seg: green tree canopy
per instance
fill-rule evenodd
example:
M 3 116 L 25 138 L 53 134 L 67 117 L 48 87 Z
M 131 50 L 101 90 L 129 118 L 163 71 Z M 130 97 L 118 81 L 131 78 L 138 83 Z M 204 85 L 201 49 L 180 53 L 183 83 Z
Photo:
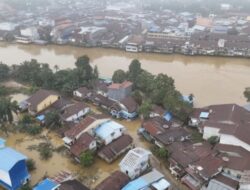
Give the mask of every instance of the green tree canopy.
M 141 63 L 136 59 L 134 59 L 129 66 L 128 76 L 128 80 L 129 80 L 135 84 L 136 84 L 137 80 L 138 77 L 142 70 L 141 67 Z
M 94 157 L 92 152 L 88 151 L 83 153 L 80 155 L 80 162 L 82 166 L 86 167 L 90 167 L 94 162 Z
M 9 76 L 9 72 L 10 70 L 8 66 L 0 62 L 0 82 L 5 80 L 8 79 Z
M 120 69 L 118 70 L 117 70 L 113 73 L 112 80 L 113 82 L 117 83 L 121 83 L 125 81 L 126 79 L 127 81 L 127 76 L 126 72 Z

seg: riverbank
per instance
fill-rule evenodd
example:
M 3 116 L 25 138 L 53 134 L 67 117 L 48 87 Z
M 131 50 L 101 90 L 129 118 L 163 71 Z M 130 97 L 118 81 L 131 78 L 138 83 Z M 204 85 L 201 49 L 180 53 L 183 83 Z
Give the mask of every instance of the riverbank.
M 195 107 L 206 106 L 211 104 L 230 103 L 236 103 L 241 105 L 245 105 L 246 101 L 243 95 L 244 89 L 249 86 L 250 76 L 250 63 L 248 59 L 213 57 L 194 57 L 175 55 L 170 55 L 152 54 L 140 53 L 136 54 L 132 53 L 127 53 L 122 51 L 109 49 L 98 49 L 94 48 L 89 49 L 67 46 L 58 46 L 50 45 L 44 46 L 12 44 L 6 44 L 0 43 L 0 50 L 1 56 L 0 61 L 10 66 L 15 64 L 19 64 L 25 60 L 36 59 L 40 62 L 49 64 L 52 69 L 56 64 L 61 69 L 74 68 L 77 57 L 85 54 L 89 56 L 92 66 L 97 65 L 101 76 L 111 77 L 114 71 L 118 69 L 128 70 L 128 67 L 132 59 L 139 59 L 142 64 L 142 68 L 154 74 L 164 73 L 175 79 L 176 88 L 186 95 L 192 93 L 195 95 Z

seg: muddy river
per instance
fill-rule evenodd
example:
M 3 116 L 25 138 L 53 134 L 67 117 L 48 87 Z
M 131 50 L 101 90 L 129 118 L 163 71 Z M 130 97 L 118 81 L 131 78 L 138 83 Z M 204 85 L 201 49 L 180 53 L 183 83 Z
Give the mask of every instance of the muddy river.
M 211 104 L 224 103 L 237 103 L 243 106 L 246 102 L 243 93 L 245 87 L 250 86 L 250 59 L 213 57 L 195 57 L 176 55 L 147 54 L 143 53 L 136 54 L 123 52 L 123 51 L 107 49 L 100 49 L 96 48 L 90 49 L 66 46 L 53 46 L 55 45 L 43 46 L 11 44 L 0 43 L 0 61 L 1 61 L 9 65 L 18 64 L 24 61 L 33 58 L 37 59 L 40 62 L 49 63 L 52 68 L 57 65 L 62 69 L 74 67 L 74 63 L 77 57 L 86 54 L 91 58 L 91 63 L 98 66 L 101 77 L 102 76 L 111 77 L 114 70 L 121 69 L 127 70 L 131 60 L 135 58 L 140 60 L 143 68 L 155 74 L 160 73 L 164 73 L 174 78 L 176 83 L 176 87 L 184 94 L 194 93 L 196 100 L 196 106 L 203 106 Z

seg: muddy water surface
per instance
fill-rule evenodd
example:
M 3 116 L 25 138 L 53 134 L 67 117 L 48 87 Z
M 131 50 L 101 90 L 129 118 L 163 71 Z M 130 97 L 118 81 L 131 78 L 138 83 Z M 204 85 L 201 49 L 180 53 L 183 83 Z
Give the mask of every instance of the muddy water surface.
M 67 46 L 56 46 L 52 45 L 46 46 L 24 45 L 8 44 L 0 43 L 0 61 L 1 61 L 9 65 L 18 64 L 24 61 L 33 58 L 37 59 L 40 62 L 49 63 L 52 68 L 57 65 L 62 69 L 74 67 L 74 63 L 77 57 L 86 54 L 91 58 L 91 63 L 98 66 L 99 70 L 101 76 L 106 76 L 110 77 L 115 70 L 120 69 L 127 70 L 131 60 L 135 58 L 140 60 L 143 68 L 155 74 L 159 73 L 163 73 L 167 74 L 175 79 L 177 88 L 184 94 L 194 93 L 196 100 L 196 106 L 203 106 L 211 104 L 224 103 L 237 103 L 243 105 L 247 102 L 243 96 L 243 92 L 246 87 L 250 85 L 250 59 L 230 58 L 206 57 L 192 57 L 177 55 L 145 54 L 146 53 L 135 54 L 127 53 L 122 51 L 107 49 L 101 49 L 95 48 L 89 49 Z

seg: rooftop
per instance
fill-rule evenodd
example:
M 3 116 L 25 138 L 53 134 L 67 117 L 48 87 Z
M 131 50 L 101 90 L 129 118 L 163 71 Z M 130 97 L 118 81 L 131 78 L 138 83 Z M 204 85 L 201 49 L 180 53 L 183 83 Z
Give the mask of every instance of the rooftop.
M 0 148 L 0 156 L 1 160 L 0 165 L 0 170 L 9 171 L 14 167 L 16 163 L 20 161 L 28 159 L 27 158 L 27 157 L 11 148 L 5 147 L 4 148 Z
M 97 127 L 95 131 L 96 135 L 102 139 L 105 139 L 116 130 L 123 130 L 124 128 L 124 126 L 114 121 L 110 120 L 111 121 L 108 121 L 104 123 Z
M 53 190 L 58 187 L 59 187 L 59 184 L 50 179 L 47 178 L 41 182 L 36 186 L 32 189 L 35 190 L 46 190 L 44 189 L 49 190 Z

